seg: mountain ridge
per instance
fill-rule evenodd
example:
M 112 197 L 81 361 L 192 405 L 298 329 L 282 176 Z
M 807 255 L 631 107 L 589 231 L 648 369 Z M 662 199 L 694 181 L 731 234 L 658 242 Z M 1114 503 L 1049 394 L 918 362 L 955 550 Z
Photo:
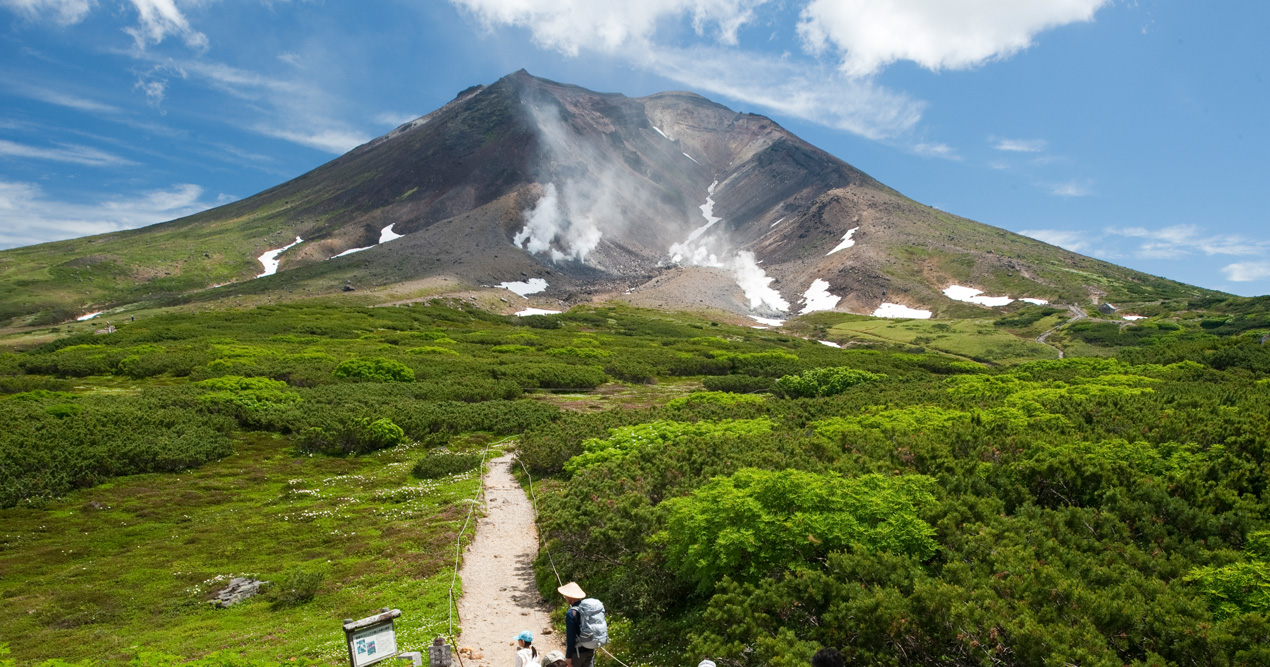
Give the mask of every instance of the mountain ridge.
M 709 308 L 744 317 L 784 318 L 806 312 L 812 288 L 836 298 L 831 309 L 868 314 L 887 303 L 940 316 L 980 311 L 984 307 L 950 299 L 942 292 L 950 286 L 970 286 L 991 295 L 1080 303 L 1109 299 L 1139 301 L 1217 294 L 1086 257 L 916 203 L 840 158 L 813 146 L 765 116 L 737 112 L 692 92 L 670 91 L 634 98 L 534 77 L 522 69 L 487 85 L 470 86 L 445 105 L 294 179 L 242 200 L 175 221 L 111 234 L 0 251 L 0 284 L 26 290 L 0 298 L 0 324 L 19 326 L 63 322 L 90 311 L 271 293 L 276 298 L 340 292 L 352 281 L 363 292 L 418 281 L 442 281 L 466 292 L 528 277 L 551 278 L 540 297 L 564 306 L 598 296 L 681 309 Z M 280 253 L 278 274 L 260 278 L 260 254 L 285 247 L 298 237 L 304 241 Z M 670 273 L 701 277 L 675 281 L 655 280 Z M 720 271 L 734 275 L 733 286 L 719 284 Z

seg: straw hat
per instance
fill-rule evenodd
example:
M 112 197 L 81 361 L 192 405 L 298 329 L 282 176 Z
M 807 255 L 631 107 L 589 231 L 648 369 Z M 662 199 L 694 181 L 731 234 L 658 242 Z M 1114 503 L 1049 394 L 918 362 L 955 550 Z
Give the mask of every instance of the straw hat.
M 560 587 L 556 590 L 563 596 L 567 598 L 582 599 L 586 597 L 586 594 L 576 582 L 570 582 Z

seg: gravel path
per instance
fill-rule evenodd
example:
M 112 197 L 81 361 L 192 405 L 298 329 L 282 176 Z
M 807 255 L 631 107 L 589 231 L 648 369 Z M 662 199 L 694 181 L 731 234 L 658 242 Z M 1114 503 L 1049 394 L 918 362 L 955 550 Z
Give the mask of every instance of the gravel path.
M 532 564 L 538 553 L 538 541 L 532 505 L 525 492 L 512 475 L 513 455 L 507 454 L 490 462 L 489 472 L 484 479 L 486 514 L 477 522 L 475 538 L 466 553 L 460 572 L 464 592 L 457 605 L 462 631 L 459 640 L 459 647 L 470 647 L 483 654 L 482 659 L 466 660 L 466 666 L 508 667 L 514 663 L 513 639 L 521 630 L 530 630 L 535 636 L 534 644 L 541 655 L 560 647 L 557 634 L 543 634 L 550 629 L 549 609 L 535 587 Z

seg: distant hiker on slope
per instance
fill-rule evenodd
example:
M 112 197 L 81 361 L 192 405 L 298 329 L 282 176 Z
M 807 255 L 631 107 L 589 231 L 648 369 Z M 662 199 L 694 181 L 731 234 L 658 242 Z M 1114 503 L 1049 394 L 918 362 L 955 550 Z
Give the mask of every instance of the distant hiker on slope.
M 844 658 L 839 650 L 829 647 L 825 647 L 821 649 L 812 657 L 811 662 L 812 667 L 844 667 Z
M 566 648 L 565 655 L 567 667 L 593 667 L 595 651 L 608 642 L 604 607 L 600 601 L 588 597 L 576 582 L 570 582 L 558 588 L 558 592 L 567 600 L 571 607 L 565 613 L 566 636 Z
M 536 648 L 532 646 L 533 639 L 533 635 L 531 631 L 526 630 L 519 633 L 515 639 L 514 642 L 518 649 L 516 653 L 514 667 L 540 667 L 540 660 Z

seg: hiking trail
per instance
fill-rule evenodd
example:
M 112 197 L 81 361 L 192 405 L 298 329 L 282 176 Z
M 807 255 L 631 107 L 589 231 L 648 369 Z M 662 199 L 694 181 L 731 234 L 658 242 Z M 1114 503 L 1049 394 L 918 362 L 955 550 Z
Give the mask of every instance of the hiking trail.
M 510 453 L 489 461 L 489 472 L 483 479 L 486 515 L 477 520 L 474 539 L 465 554 L 459 574 L 462 580 L 462 595 L 457 604 L 462 633 L 458 639 L 458 647 L 469 647 L 483 654 L 481 659 L 464 658 L 466 667 L 503 667 L 514 662 L 515 648 L 511 645 L 515 636 L 523 630 L 530 630 L 535 636 L 534 644 L 540 655 L 562 647 L 562 637 L 550 631 L 549 606 L 542 598 L 535 585 L 533 567 L 539 545 L 532 503 L 513 475 L 514 455 Z

